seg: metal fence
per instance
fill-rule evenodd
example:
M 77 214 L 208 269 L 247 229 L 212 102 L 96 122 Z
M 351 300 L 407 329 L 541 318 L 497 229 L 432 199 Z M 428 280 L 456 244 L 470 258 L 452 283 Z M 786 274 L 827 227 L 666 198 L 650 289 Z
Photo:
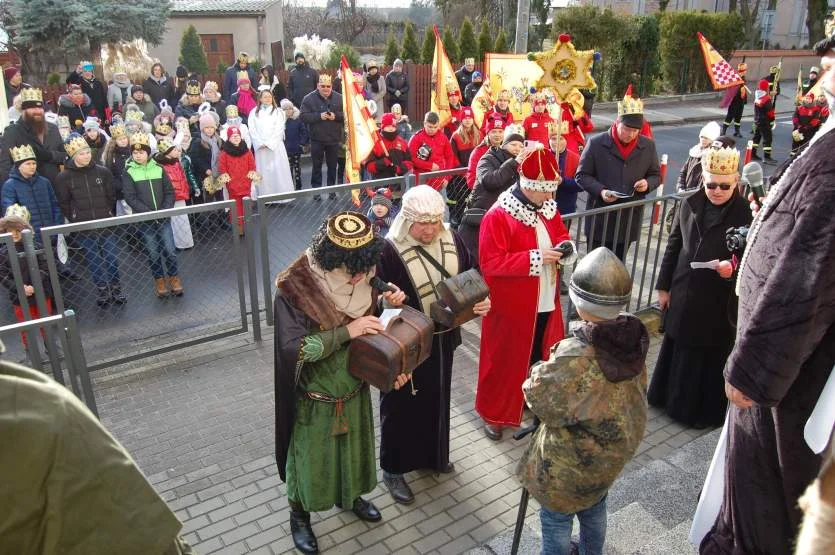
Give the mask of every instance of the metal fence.
M 94 370 L 186 347 L 248 330 L 244 248 L 236 226 L 230 224 L 229 213 L 237 213 L 232 200 L 44 228 L 41 235 L 42 245 L 56 245 L 61 235 L 69 247 L 67 265 L 61 265 L 55 248 L 44 248 L 56 308 L 60 312 L 72 307 L 78 317 L 80 334 L 91 360 L 90 369 Z M 161 277 L 169 295 L 159 298 L 157 278 Z M 172 292 L 176 284 L 172 277 L 179 278 L 184 293 L 178 297 Z M 257 304 L 257 297 L 249 296 L 252 302 Z

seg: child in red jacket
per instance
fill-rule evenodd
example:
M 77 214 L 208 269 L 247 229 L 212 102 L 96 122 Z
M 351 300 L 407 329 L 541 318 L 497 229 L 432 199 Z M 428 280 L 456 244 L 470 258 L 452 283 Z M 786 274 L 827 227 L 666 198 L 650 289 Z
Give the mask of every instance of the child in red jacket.
M 236 127 L 229 127 L 226 132 L 227 139 L 222 145 L 218 165 L 219 181 L 225 184 L 230 199 L 235 200 L 237 208 L 237 223 L 239 235 L 243 235 L 243 198 L 251 196 L 252 182 L 260 180 L 260 176 L 256 173 L 256 166 L 255 159 L 250 149 L 242 140 L 240 130 Z
M 184 207 L 191 196 L 193 176 L 190 183 L 189 175 L 180 161 L 182 152 L 172 139 L 166 137 L 159 140 L 157 145 L 158 151 L 154 158 L 161 167 L 173 186 L 175 197 L 174 207 Z M 174 237 L 175 248 L 181 250 L 194 248 L 194 241 L 188 214 L 181 214 L 170 218 Z

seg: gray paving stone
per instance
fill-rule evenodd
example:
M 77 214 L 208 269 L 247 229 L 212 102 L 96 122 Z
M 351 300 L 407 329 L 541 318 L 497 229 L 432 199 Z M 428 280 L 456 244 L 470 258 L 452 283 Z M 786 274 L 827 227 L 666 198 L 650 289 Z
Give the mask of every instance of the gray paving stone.
M 636 551 L 636 555 L 668 555 L 672 554 L 681 555 L 695 555 L 699 552 L 696 547 L 689 543 L 688 538 L 692 521 L 688 519 L 653 540 Z
M 519 553 L 530 554 L 538 553 L 541 549 L 541 537 L 536 535 L 534 531 L 526 525 L 523 527 L 519 547 Z M 511 551 L 513 536 L 512 532 L 493 539 L 487 545 L 494 555 L 509 555 Z

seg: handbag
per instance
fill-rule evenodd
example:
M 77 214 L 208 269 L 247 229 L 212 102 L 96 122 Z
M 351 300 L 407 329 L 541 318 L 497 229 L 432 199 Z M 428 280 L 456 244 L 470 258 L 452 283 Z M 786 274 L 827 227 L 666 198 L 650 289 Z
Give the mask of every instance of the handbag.
M 473 227 L 480 227 L 483 218 L 487 210 L 481 208 L 469 207 L 464 212 L 461 218 L 461 223 Z

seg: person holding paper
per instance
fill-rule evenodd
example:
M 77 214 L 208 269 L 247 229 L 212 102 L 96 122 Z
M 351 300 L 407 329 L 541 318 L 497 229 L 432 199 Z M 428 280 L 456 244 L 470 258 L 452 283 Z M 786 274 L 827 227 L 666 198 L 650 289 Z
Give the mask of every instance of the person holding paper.
M 732 148 L 707 148 L 701 159 L 701 189 L 682 202 L 674 220 L 656 284 L 661 309 L 666 311 L 665 334 L 648 393 L 649 404 L 660 408 L 678 422 L 697 429 L 718 426 L 723 423 L 727 407 L 722 371 L 733 344 L 732 310 L 736 305 L 733 290 L 731 255 L 726 246 L 725 235 L 728 228 L 749 225 L 752 218 L 746 202 L 738 193 L 740 151 Z
M 449 451 L 451 386 L 453 355 L 461 340 L 460 330 L 444 328 L 434 335 L 430 357 L 412 372 L 412 386 L 382 394 L 380 405 L 381 431 L 380 460 L 384 481 L 395 501 L 402 504 L 412 504 L 414 496 L 405 479 L 405 473 L 422 468 L 442 473 L 454 472 Z M 402 207 L 391 226 L 377 271 L 378 277 L 399 287 L 408 297 L 408 305 L 429 315 L 431 304 L 438 299 L 437 286 L 441 281 L 470 269 L 472 265 L 468 251 L 461 240 L 443 219 L 446 204 L 441 194 L 428 185 L 419 185 L 406 192 L 402 198 Z M 476 315 L 486 314 L 490 308 L 490 297 L 474 305 Z
M 835 118 L 830 118 L 800 155 L 785 162 L 771 177 L 771 189 L 754 219 L 744 255 L 738 269 L 737 289 L 739 300 L 737 339 L 724 370 L 726 394 L 732 404 L 728 416 L 728 435 L 723 502 L 714 525 L 701 542 L 702 554 L 765 553 L 772 555 L 792 554 L 801 517 L 797 500 L 819 471 L 823 459 L 809 448 L 802 433 L 816 403 L 835 403 L 820 397 L 835 362 L 835 219 L 831 216 L 835 200 Z M 822 86 L 831 108 L 835 108 L 835 24 L 831 19 L 827 24 L 827 38 L 815 45 L 816 53 L 821 57 Z

